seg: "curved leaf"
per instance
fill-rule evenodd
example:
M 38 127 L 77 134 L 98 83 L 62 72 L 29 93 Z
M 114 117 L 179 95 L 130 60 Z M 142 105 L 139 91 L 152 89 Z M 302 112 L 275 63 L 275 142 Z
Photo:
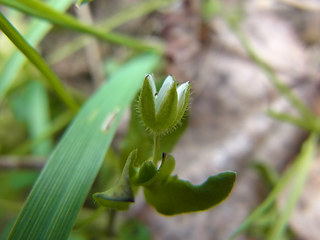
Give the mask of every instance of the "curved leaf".
M 200 185 L 193 185 L 187 181 L 178 179 L 177 176 L 169 176 L 174 167 L 174 160 L 172 156 L 167 156 L 164 161 L 159 170 L 159 174 L 155 176 L 151 184 L 144 187 L 144 194 L 147 202 L 155 207 L 159 213 L 166 215 L 171 215 L 205 210 L 218 204 L 228 197 L 233 187 L 236 177 L 235 172 L 227 171 L 229 172 L 223 172 L 209 177 L 205 182 Z

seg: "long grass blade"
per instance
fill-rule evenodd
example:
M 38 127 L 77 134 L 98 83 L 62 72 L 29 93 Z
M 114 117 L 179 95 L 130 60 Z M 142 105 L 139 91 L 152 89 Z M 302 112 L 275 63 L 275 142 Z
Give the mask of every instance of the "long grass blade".
M 294 116 L 289 114 L 276 112 L 276 111 L 269 110 L 268 113 L 269 116 L 274 118 L 280 121 L 287 122 L 302 128 L 311 132 L 315 132 L 319 134 L 320 132 L 320 130 L 319 121 L 316 121 L 304 118 Z
M 299 163 L 299 167 L 295 177 L 292 182 L 291 192 L 288 194 L 287 198 L 288 200 L 281 213 L 274 223 L 269 235 L 267 239 L 270 240 L 277 240 L 283 239 L 283 234 L 288 223 L 290 217 L 298 201 L 302 191 L 312 164 L 312 160 L 314 159 L 316 151 L 317 143 L 317 138 L 316 134 L 312 134 L 304 144 L 303 148 L 296 161 Z
M 231 236 L 231 239 L 233 239 L 241 232 L 247 229 L 256 219 L 260 217 L 263 213 L 275 200 L 297 173 L 299 170 L 300 172 L 301 162 L 306 157 L 304 156 L 309 156 L 310 152 L 314 151 L 313 148 L 314 148 L 313 144 L 315 144 L 315 134 L 311 134 L 307 141 L 304 144 L 301 152 L 297 159 L 289 169 L 285 172 L 276 185 L 265 200 L 252 212 L 236 230 Z
M 38 138 L 45 132 L 49 125 L 50 121 L 50 110 L 48 98 L 47 93 L 43 85 L 37 81 L 31 81 L 29 80 L 23 87 L 13 92 L 9 97 L 9 102 L 17 119 L 25 123 L 27 127 L 29 136 L 33 140 Z M 37 147 L 32 148 L 32 154 L 43 156 L 48 156 L 52 149 L 52 142 L 50 138 L 42 140 Z
M 57 93 L 61 100 L 73 111 L 77 111 L 78 105 L 73 99 L 70 94 L 66 91 L 59 79 L 42 58 L 31 45 L 28 44 L 25 40 L 19 33 L 11 24 L 0 11 L 0 28 L 4 33 L 15 45 L 33 64 L 43 75 L 47 79 L 49 83 L 52 87 Z
M 5 97 L 12 85 L 13 85 L 14 81 L 26 60 L 26 58 L 19 51 L 15 51 L 8 59 L 3 69 L 1 69 L 0 76 L 0 101 Z M 47 22 L 41 21 L 34 19 L 30 24 L 28 32 L 24 36 L 28 43 L 32 45 L 32 46 L 36 46 L 40 41 L 46 34 L 50 29 L 53 26 Z M 75 0 L 50 0 L 46 3 L 51 6 L 55 9 L 59 11 L 63 11 L 67 9 Z
M 52 8 L 46 4 L 39 1 L 31 0 L 0 0 L 0 3 L 17 9 L 28 14 L 44 19 L 58 25 L 62 27 L 66 27 L 71 29 L 85 33 L 90 34 L 101 39 L 115 44 L 119 44 L 130 47 L 137 50 L 154 52 L 160 54 L 164 52 L 163 46 L 153 44 L 153 45 L 148 44 L 137 39 L 119 34 L 107 32 L 107 34 L 103 29 L 99 29 L 85 24 L 80 22 L 71 16 L 66 14 L 61 13 Z
M 244 32 L 237 23 L 229 21 L 230 25 L 237 35 L 242 45 L 251 59 L 265 72 L 271 82 L 278 91 L 280 93 L 295 107 L 302 117 L 314 122 L 316 121 L 316 116 L 312 112 L 296 95 L 288 86 L 281 81 L 271 66 L 263 59 L 258 55 L 251 45 L 248 38 Z
M 97 174 L 107 150 L 110 144 L 121 116 L 125 108 L 129 105 L 142 83 L 145 73 L 150 72 L 157 62 L 159 57 L 156 55 L 143 55 L 128 63 L 110 77 L 109 81 L 83 106 L 71 125 L 53 152 L 50 156 L 48 161 L 36 182 L 10 234 L 9 239 L 57 239 L 62 240 L 67 238 L 70 232 L 82 205 Z M 111 116 L 115 120 L 110 122 L 109 120 Z
M 99 23 L 97 23 L 97 27 L 104 30 L 109 32 L 118 27 L 137 18 L 142 17 L 151 13 L 154 11 L 164 8 L 180 0 L 154 0 L 152 1 L 143 1 L 140 3 L 134 4 L 130 7 L 126 7 L 108 18 Z M 48 56 L 47 55 L 48 62 L 52 64 L 58 62 L 67 57 L 78 51 L 94 39 L 87 36 L 80 35 L 66 43 L 66 44 L 59 48 Z

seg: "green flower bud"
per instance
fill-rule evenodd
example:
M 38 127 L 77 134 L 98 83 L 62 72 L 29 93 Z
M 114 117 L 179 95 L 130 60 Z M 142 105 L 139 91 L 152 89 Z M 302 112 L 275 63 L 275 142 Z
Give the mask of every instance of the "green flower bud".
M 155 133 L 160 134 L 166 133 L 175 127 L 181 120 L 188 106 L 189 99 L 190 93 L 190 86 L 189 82 L 182 84 L 178 86 L 170 75 L 166 78 L 158 94 L 153 77 L 149 73 L 145 78 L 142 88 L 139 101 L 139 108 L 142 119 L 145 125 L 151 130 Z

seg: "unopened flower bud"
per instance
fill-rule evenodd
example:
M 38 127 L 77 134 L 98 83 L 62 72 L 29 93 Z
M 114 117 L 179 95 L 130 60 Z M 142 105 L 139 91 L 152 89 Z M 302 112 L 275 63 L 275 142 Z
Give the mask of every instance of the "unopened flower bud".
M 158 94 L 157 93 L 154 80 L 151 75 L 146 75 L 141 92 L 139 102 L 139 108 L 142 119 L 146 126 L 155 133 L 160 134 L 166 133 L 176 126 L 181 120 L 187 108 L 189 100 L 190 90 L 190 86 L 189 82 L 182 84 L 177 88 L 177 85 L 173 79 L 170 75 L 166 78 Z

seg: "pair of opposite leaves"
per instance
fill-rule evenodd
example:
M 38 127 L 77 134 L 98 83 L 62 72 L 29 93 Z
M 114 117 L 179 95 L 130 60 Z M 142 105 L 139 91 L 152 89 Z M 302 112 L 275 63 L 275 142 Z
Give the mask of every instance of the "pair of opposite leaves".
M 121 176 L 117 184 L 110 189 L 104 192 L 94 194 L 93 197 L 102 206 L 119 210 L 125 210 L 129 208 L 130 203 L 134 202 L 134 194 L 139 186 L 143 187 L 145 197 L 147 202 L 154 207 L 160 213 L 166 215 L 171 215 L 205 210 L 218 204 L 228 197 L 233 187 L 236 177 L 236 173 L 228 171 L 220 173 L 209 177 L 205 182 L 200 185 L 194 185 L 187 181 L 179 179 L 176 175 L 170 176 L 175 167 L 175 159 L 170 155 L 163 155 L 161 166 L 157 169 L 152 161 L 146 161 L 140 166 L 135 166 L 137 162 L 137 149 L 129 155 Z

